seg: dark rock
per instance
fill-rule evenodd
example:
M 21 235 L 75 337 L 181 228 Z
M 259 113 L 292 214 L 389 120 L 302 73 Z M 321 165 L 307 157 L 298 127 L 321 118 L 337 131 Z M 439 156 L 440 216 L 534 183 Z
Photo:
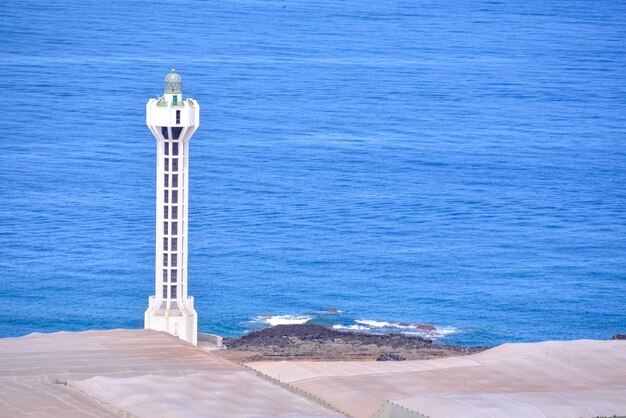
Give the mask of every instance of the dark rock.
M 350 343 L 382 345 L 383 344 L 395 347 L 404 346 L 419 347 L 431 346 L 432 340 L 416 336 L 409 336 L 398 334 L 382 334 L 384 335 L 358 333 L 333 330 L 316 324 L 302 324 L 300 325 L 278 325 L 273 327 L 252 332 L 236 339 L 232 338 L 225 339 L 224 342 L 229 348 L 242 348 L 246 346 L 273 345 L 280 345 L 289 344 L 289 337 L 295 337 L 296 340 L 307 341 L 335 341 L 345 343 Z
M 223 343 L 235 357 L 235 351 L 253 353 L 248 358 L 250 362 L 265 359 L 290 358 L 339 359 L 366 359 L 395 360 L 432 358 L 466 354 L 482 351 L 483 348 L 475 347 L 469 348 L 436 344 L 432 340 L 416 336 L 397 334 L 374 334 L 346 331 L 340 331 L 328 328 L 321 325 L 306 323 L 308 324 L 280 325 L 252 332 L 237 338 L 224 338 Z
M 417 329 L 418 329 L 426 331 L 435 331 L 436 329 L 437 328 L 433 325 L 429 324 L 419 324 L 418 326 L 417 324 Z
M 402 361 L 406 360 L 406 358 L 400 355 L 395 354 L 391 353 L 383 353 L 375 360 L 378 361 Z
M 615 334 L 612 338 L 612 340 L 626 340 L 626 334 Z

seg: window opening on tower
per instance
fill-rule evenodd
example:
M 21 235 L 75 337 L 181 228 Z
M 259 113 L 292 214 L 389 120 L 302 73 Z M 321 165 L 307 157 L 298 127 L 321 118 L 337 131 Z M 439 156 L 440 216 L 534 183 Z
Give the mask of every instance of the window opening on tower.
M 180 124 L 180 110 L 176 110 L 176 124 Z M 177 100 L 176 99 L 177 96 L 174 96 L 174 102 L 175 104 Z
M 161 127 L 161 131 L 162 135 L 164 138 L 165 139 L 169 139 L 168 132 L 168 128 L 166 127 Z
M 183 128 L 181 127 L 172 127 L 172 139 L 174 140 L 178 140 Z M 180 119 L 177 119 L 177 123 L 180 123 L 179 120 Z

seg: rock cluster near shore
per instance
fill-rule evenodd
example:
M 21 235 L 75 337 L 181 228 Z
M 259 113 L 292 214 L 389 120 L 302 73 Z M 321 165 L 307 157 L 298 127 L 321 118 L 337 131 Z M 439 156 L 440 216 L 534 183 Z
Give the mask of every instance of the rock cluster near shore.
M 228 348 L 221 354 L 231 359 L 242 362 L 268 360 L 299 359 L 332 360 L 373 360 L 390 361 L 428 359 L 476 353 L 485 349 L 478 347 L 466 347 L 438 344 L 427 338 L 397 334 L 370 334 L 332 330 L 320 325 L 305 324 L 301 325 L 281 325 L 253 332 L 238 338 L 224 338 L 224 345 Z

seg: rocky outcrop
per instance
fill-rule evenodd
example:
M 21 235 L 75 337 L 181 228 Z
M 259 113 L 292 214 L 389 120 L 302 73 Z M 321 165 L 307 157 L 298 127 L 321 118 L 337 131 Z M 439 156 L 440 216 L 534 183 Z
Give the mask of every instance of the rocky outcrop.
M 427 338 L 397 334 L 371 334 L 333 330 L 320 325 L 303 324 L 301 325 L 281 325 L 253 332 L 238 338 L 224 338 L 224 344 L 228 349 L 223 355 L 237 361 L 246 361 L 288 359 L 313 359 L 336 360 L 358 359 L 385 360 L 424 359 L 468 354 L 480 351 L 484 349 L 438 344 Z

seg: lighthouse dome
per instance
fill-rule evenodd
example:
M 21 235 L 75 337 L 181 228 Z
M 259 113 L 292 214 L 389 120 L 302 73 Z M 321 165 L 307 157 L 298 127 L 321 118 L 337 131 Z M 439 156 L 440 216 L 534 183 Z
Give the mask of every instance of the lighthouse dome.
M 165 93 L 168 94 L 182 94 L 182 80 L 179 74 L 173 68 L 170 73 L 167 74 L 164 81 Z

